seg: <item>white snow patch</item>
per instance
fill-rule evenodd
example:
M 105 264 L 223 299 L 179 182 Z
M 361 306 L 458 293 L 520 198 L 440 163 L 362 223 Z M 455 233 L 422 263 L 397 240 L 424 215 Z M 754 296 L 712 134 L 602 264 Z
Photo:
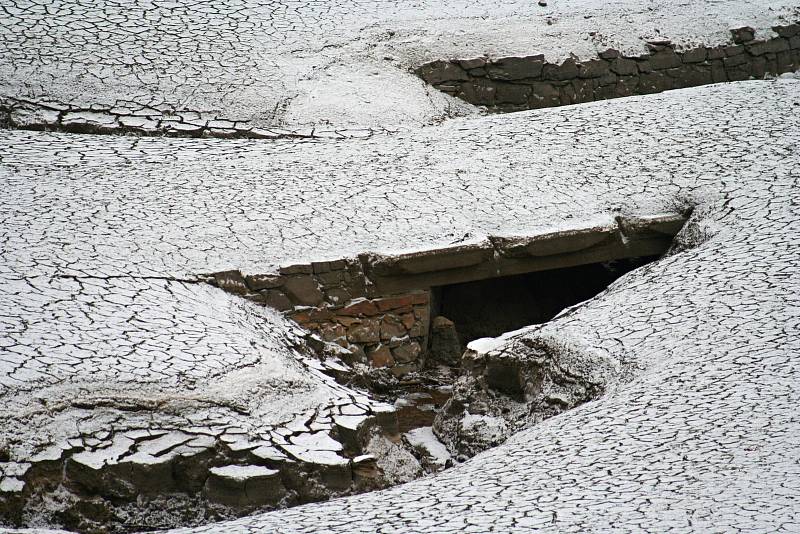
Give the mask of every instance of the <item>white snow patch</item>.
M 238 465 L 227 465 L 229 466 L 215 467 L 208 470 L 213 474 L 222 477 L 241 481 L 253 478 L 260 477 L 270 476 L 278 474 L 278 470 L 274 470 L 261 466 L 246 465 L 248 466 Z
M 451 457 L 445 445 L 440 442 L 433 432 L 432 427 L 420 427 L 405 433 L 405 437 L 410 445 L 422 451 L 433 460 L 435 464 L 443 466 Z

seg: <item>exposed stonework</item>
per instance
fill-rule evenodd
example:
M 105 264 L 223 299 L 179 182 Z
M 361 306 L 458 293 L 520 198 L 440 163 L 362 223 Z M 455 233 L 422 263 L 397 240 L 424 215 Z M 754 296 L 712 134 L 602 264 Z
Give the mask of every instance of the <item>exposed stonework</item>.
M 395 375 L 400 376 L 419 368 L 420 358 L 427 343 L 430 298 L 428 292 L 422 291 L 403 295 L 374 299 L 361 298 L 349 301 L 345 306 L 323 306 L 289 313 L 290 317 L 306 328 L 317 333 L 326 341 L 331 341 L 351 350 L 355 361 L 369 364 L 372 368 L 390 367 Z
M 721 82 L 737 81 L 791 72 L 800 68 L 800 23 L 772 27 L 777 37 L 765 40 L 754 40 L 754 29 L 749 27 L 731 29 L 732 41 L 729 46 L 703 47 L 679 50 L 668 40 L 648 41 L 649 54 L 637 56 L 623 56 L 614 48 L 599 52 L 596 59 L 580 61 L 570 58 L 559 64 L 547 63 L 543 55 L 512 57 L 439 60 L 419 66 L 415 72 L 427 82 L 445 92 L 473 104 L 485 106 L 492 110 L 505 112 L 559 106 L 634 95 L 648 94 Z
M 438 362 L 450 365 L 455 365 L 459 362 L 462 352 L 462 347 L 454 322 L 443 316 L 438 316 L 433 319 L 431 327 L 431 340 L 430 355 L 432 360 Z
M 461 361 L 465 372 L 455 385 L 452 396 L 436 417 L 434 428 L 437 435 L 453 453 L 464 459 L 503 442 L 511 434 L 600 396 L 609 382 L 619 373 L 615 364 L 602 354 L 571 346 L 562 341 L 529 335 L 514 338 L 500 350 L 493 346 L 483 348 L 480 343 L 470 344 Z
M 610 217 L 605 224 L 589 225 L 528 236 L 491 236 L 482 242 L 394 255 L 366 254 L 353 258 L 284 266 L 274 273 L 244 275 L 237 270 L 215 273 L 209 278 L 210 282 L 225 290 L 257 303 L 276 308 L 324 341 L 334 343 L 349 351 L 348 363 L 368 364 L 372 368 L 389 368 L 397 378 L 422 368 L 429 348 L 435 362 L 456 365 L 460 354 L 456 332 L 445 333 L 446 325 L 441 320 L 436 329 L 436 343 L 430 347 L 431 290 L 434 286 L 580 265 L 617 259 L 663 254 L 687 219 L 687 213 L 675 213 L 645 217 Z

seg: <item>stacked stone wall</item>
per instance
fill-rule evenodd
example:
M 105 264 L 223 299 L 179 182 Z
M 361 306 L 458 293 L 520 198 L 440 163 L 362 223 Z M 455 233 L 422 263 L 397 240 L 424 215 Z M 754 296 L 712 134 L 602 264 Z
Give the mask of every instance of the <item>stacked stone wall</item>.
M 226 291 L 282 312 L 304 328 L 326 341 L 335 343 L 347 350 L 347 363 L 361 363 L 388 368 L 398 378 L 421 368 L 429 348 L 432 288 L 452 284 L 619 259 L 657 255 L 665 252 L 688 216 L 688 212 L 609 218 L 605 224 L 594 224 L 528 236 L 490 236 L 479 242 L 393 255 L 366 253 L 353 258 L 286 266 L 268 274 L 242 274 L 238 269 L 210 274 L 208 281 Z M 453 334 L 445 331 L 453 326 L 440 323 L 434 332 L 447 346 L 433 344 L 431 358 L 439 363 L 454 364 L 460 353 L 452 354 Z
M 494 111 L 505 112 L 559 106 L 627 96 L 655 93 L 675 89 L 782 74 L 800 69 L 800 24 L 773 27 L 778 37 L 756 41 L 754 29 L 747 27 L 731 30 L 732 40 L 729 45 L 678 50 L 668 40 L 647 42 L 650 53 L 638 56 L 625 56 L 613 48 L 599 53 L 596 59 L 580 61 L 570 58 L 559 64 L 545 62 L 543 54 L 519 57 L 456 59 L 435 61 L 421 66 L 415 71 L 420 77 L 442 91 L 477 105 L 485 106 Z
M 397 377 L 419 369 L 426 346 L 430 317 L 430 290 L 416 290 L 378 297 L 371 295 L 369 285 L 359 260 L 339 260 L 283 267 L 275 275 L 243 275 L 238 271 L 227 271 L 213 275 L 214 283 L 225 290 L 238 294 L 254 302 L 271 307 L 283 312 L 303 327 L 319 335 L 323 340 L 335 343 L 350 351 L 353 361 L 367 363 L 373 367 L 388 367 Z

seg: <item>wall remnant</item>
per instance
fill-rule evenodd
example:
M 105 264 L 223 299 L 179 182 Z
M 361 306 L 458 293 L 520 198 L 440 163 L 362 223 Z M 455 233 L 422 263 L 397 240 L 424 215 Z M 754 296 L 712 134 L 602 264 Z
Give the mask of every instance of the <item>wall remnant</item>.
M 656 256 L 664 253 L 687 219 L 688 213 L 670 213 L 650 216 L 609 217 L 605 223 L 552 231 L 529 236 L 491 236 L 479 242 L 393 255 L 366 253 L 358 257 L 285 266 L 273 273 L 244 274 L 237 270 L 218 272 L 207 277 L 210 283 L 259 304 L 276 308 L 325 341 L 336 343 L 345 349 L 347 363 L 367 364 L 372 368 L 386 368 L 398 378 L 422 368 L 431 347 L 432 287 L 623 259 Z M 447 325 L 439 323 L 437 345 L 432 353 L 439 363 L 455 364 L 451 350 L 442 358 L 441 331 Z
M 473 104 L 484 106 L 495 112 L 508 112 L 582 103 L 613 98 L 655 93 L 675 89 L 782 74 L 800 69 L 800 23 L 772 27 L 778 37 L 757 41 L 753 27 L 732 28 L 730 45 L 679 50 L 668 40 L 647 42 L 649 53 L 637 56 L 625 56 L 613 48 L 599 52 L 597 58 L 584 61 L 569 58 L 560 64 L 546 62 L 543 55 L 512 57 L 437 60 L 420 66 L 415 71 L 423 80 L 444 92 Z

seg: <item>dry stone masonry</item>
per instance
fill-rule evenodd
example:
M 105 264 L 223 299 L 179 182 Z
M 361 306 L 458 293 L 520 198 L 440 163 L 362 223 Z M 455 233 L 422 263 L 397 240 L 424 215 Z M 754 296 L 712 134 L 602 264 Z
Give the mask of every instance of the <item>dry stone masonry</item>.
M 490 236 L 482 242 L 394 255 L 364 253 L 357 258 L 286 266 L 271 274 L 243 274 L 237 270 L 215 273 L 207 280 L 218 287 L 256 303 L 276 309 L 325 341 L 335 343 L 348 351 L 346 362 L 367 364 L 372 368 L 389 368 L 397 378 L 421 369 L 430 353 L 433 362 L 458 366 L 457 333 L 444 317 L 432 317 L 431 289 L 435 286 L 628 258 L 659 255 L 666 251 L 686 221 L 689 210 L 682 213 L 670 213 L 652 216 L 610 217 L 605 225 L 588 225 L 530 236 Z
M 420 66 L 415 72 L 424 80 L 440 90 L 474 104 L 505 112 L 583 103 L 598 100 L 646 94 L 723 82 L 765 78 L 800 69 L 800 23 L 772 27 L 777 37 L 756 41 L 753 27 L 744 27 L 731 30 L 732 42 L 726 46 L 678 49 L 668 40 L 652 40 L 648 42 L 649 54 L 636 56 L 624 56 L 617 50 L 609 49 L 599 53 L 597 58 L 585 61 L 570 58 L 559 64 L 547 63 L 543 55 L 510 57 L 440 60 Z
M 283 267 L 273 275 L 243 275 L 238 271 L 230 271 L 214 274 L 210 280 L 219 287 L 257 303 L 282 311 L 300 325 L 317 334 L 325 341 L 335 343 L 350 351 L 349 363 L 368 363 L 375 368 L 388 367 L 398 376 L 420 369 L 420 359 L 427 344 L 430 296 L 428 291 L 417 291 L 384 297 L 376 298 L 359 260 L 339 260 Z

